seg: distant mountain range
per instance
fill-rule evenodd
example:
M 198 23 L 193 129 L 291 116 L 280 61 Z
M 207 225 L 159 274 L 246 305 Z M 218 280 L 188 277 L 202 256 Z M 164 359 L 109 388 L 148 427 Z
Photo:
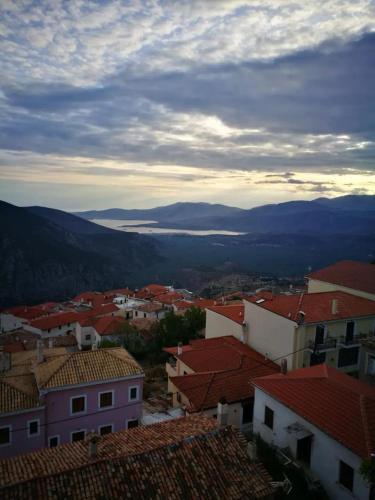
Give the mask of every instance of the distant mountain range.
M 276 234 L 370 234 L 375 232 L 375 196 L 364 196 L 351 195 L 331 199 L 321 198 L 311 201 L 296 201 L 262 206 L 247 210 L 221 205 L 202 203 L 178 203 L 168 206 L 142 210 L 111 209 L 100 211 L 79 212 L 75 214 L 86 219 L 125 219 L 153 220 L 158 222 L 151 227 L 161 227 L 179 229 L 207 230 L 216 229 L 251 233 Z
M 0 201 L 0 252 L 1 256 L 0 267 L 0 305 L 58 299 L 74 296 L 78 292 L 89 289 L 107 289 L 138 282 L 137 271 L 145 269 L 150 264 L 160 261 L 156 243 L 153 239 L 132 233 L 127 233 L 111 230 L 64 212 L 57 210 L 40 207 L 22 208 Z
M 118 216 L 133 219 L 158 220 L 159 226 L 204 229 L 226 229 L 249 233 L 241 236 L 196 236 L 177 234 L 147 236 L 110 229 L 63 211 L 42 207 L 18 207 L 0 201 L 0 306 L 68 298 L 84 290 L 103 290 L 124 286 L 136 287 L 151 282 L 161 282 L 189 288 L 196 291 L 204 288 L 211 279 L 235 273 L 269 273 L 285 277 L 303 277 L 311 268 L 316 269 L 342 259 L 375 260 L 375 196 L 351 196 L 332 199 L 320 198 L 310 202 L 302 201 L 263 206 L 248 210 L 203 203 L 181 203 L 149 210 L 124 211 L 114 208 Z M 112 218 L 111 211 L 85 212 L 85 217 Z

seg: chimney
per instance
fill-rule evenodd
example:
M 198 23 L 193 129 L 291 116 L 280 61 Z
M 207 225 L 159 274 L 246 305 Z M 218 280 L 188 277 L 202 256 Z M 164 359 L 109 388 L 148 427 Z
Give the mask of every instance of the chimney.
M 331 310 L 332 314 L 335 315 L 338 313 L 338 300 L 336 299 L 332 299 L 332 303 Z
M 0 372 L 4 372 L 10 370 L 11 366 L 11 354 L 7 352 L 4 350 L 4 346 L 0 346 Z
M 288 370 L 287 367 L 288 367 L 287 362 L 287 361 L 285 358 L 281 360 L 281 370 L 280 370 L 283 375 L 286 375 Z
M 247 444 L 247 454 L 251 461 L 254 462 L 257 460 L 257 454 L 256 443 L 253 441 L 249 441 Z
M 177 348 L 177 355 L 180 356 L 183 352 L 183 346 L 182 342 L 179 342 Z
M 228 414 L 229 408 L 227 403 L 226 402 L 225 398 L 222 398 L 219 402 L 217 408 L 217 424 L 219 427 L 223 427 L 227 425 L 228 423 Z
M 43 362 L 44 361 L 43 348 L 43 344 L 42 340 L 37 340 L 37 347 L 36 345 L 37 353 L 37 363 L 39 364 Z
M 92 344 L 92 349 L 93 351 L 97 350 L 98 347 L 96 342 Z
M 88 436 L 88 451 L 89 459 L 93 459 L 97 458 L 98 445 L 99 437 L 93 430 Z

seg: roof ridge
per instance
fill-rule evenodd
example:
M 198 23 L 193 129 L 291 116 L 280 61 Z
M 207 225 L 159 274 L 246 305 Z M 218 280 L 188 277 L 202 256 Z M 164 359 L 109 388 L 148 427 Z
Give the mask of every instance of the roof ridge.
M 0 383 L 2 383 L 6 385 L 12 389 L 19 392 L 20 393 L 24 396 L 28 398 L 34 399 L 38 399 L 39 401 L 39 398 L 35 398 L 31 395 L 26 392 L 17 386 L 15 386 L 12 384 L 4 380 L 5 378 L 6 377 L 2 377 L 1 379 L 0 377 Z M 23 375 L 20 375 L 16 376 L 11 376 L 13 377 L 8 376 L 7 378 L 18 378 L 22 376 Z
M 205 393 L 200 406 L 201 408 L 203 407 L 208 395 L 210 389 L 216 374 L 214 373 L 212 373 L 211 378 L 207 385 Z
M 72 354 L 77 354 L 82 352 L 83 351 L 79 351 L 75 353 L 71 353 L 67 352 L 51 359 L 54 360 L 61 356 L 66 356 L 66 358 L 47 379 L 42 383 L 42 387 L 46 386 L 56 374 L 59 370 L 60 371 L 63 366 L 65 366 L 65 365 L 70 358 L 71 358 Z M 33 369 L 34 373 L 36 372 Z M 37 382 L 38 388 L 39 386 Z

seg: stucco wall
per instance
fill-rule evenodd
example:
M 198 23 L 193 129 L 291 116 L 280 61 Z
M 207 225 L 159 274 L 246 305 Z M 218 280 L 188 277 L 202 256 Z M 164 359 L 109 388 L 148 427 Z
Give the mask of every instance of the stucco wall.
M 6 332 L 9 331 L 20 328 L 22 327 L 25 320 L 23 321 L 19 318 L 18 318 L 11 314 L 4 313 L 0 313 L 0 333 Z
M 359 457 L 313 425 L 256 387 L 255 392 L 254 417 L 254 432 L 259 435 L 267 442 L 281 448 L 289 447 L 291 450 L 295 449 L 295 439 L 292 434 L 287 431 L 288 426 L 297 422 L 314 434 L 312 446 L 310 470 L 322 483 L 330 497 L 334 500 L 352 500 L 354 492 L 354 498 L 369 500 L 369 490 L 359 473 L 359 469 L 361 461 Z M 339 463 L 340 459 L 355 470 L 353 493 L 338 483 L 339 473 Z M 266 405 L 274 411 L 274 425 L 272 430 L 264 424 L 264 411 Z
M 341 291 L 349 293 L 372 300 L 375 300 L 375 294 L 373 294 L 359 290 L 354 289 L 335 284 L 321 281 L 313 279 L 308 279 L 308 293 L 314 293 L 332 291 Z
M 244 301 L 245 305 L 245 320 L 248 325 L 248 344 L 257 351 L 271 359 L 283 357 L 288 361 L 288 369 L 295 368 L 295 362 L 292 354 L 296 349 L 295 329 L 296 323 L 273 313 L 247 301 Z M 275 362 L 281 364 L 281 358 Z
M 222 315 L 208 309 L 206 309 L 206 321 L 205 338 L 212 338 L 225 336 L 232 335 L 239 340 L 242 341 L 242 337 L 243 327 L 239 324 Z
M 137 377 L 137 378 L 114 382 L 91 385 L 58 391 L 52 391 L 46 394 L 46 405 L 48 418 L 47 433 L 47 437 L 58 435 L 60 436 L 60 443 L 70 442 L 71 438 L 71 432 L 83 429 L 87 432 L 93 430 L 97 432 L 100 425 L 113 424 L 113 431 L 117 431 L 126 428 L 127 420 L 138 419 L 140 420 L 142 416 L 142 395 L 143 377 Z M 86 412 L 79 416 L 71 415 L 70 410 L 70 398 L 74 396 L 79 396 L 86 395 Z M 98 396 L 100 392 L 105 392 L 114 390 L 114 404 L 112 409 L 100 409 L 99 406 Z M 138 401 L 129 401 L 129 387 L 133 386 L 139 386 Z
M 23 453 L 27 453 L 41 448 L 45 446 L 45 429 L 44 425 L 45 421 L 45 415 L 44 408 L 40 408 L 25 412 L 21 412 L 9 414 L 2 414 L 0 417 L 0 427 L 11 426 L 11 439 L 10 444 L 0 445 L 0 458 L 6 458 Z M 39 419 L 39 431 L 38 435 L 34 435 L 28 436 L 28 421 L 36 420 Z

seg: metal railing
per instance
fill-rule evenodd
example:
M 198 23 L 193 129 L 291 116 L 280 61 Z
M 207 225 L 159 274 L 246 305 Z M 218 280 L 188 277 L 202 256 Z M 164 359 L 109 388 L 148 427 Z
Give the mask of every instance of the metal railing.
M 313 350 L 322 351 L 336 348 L 337 344 L 337 339 L 335 338 L 326 338 L 323 343 L 317 343 L 314 339 L 313 341 L 309 341 L 308 345 L 309 349 Z

